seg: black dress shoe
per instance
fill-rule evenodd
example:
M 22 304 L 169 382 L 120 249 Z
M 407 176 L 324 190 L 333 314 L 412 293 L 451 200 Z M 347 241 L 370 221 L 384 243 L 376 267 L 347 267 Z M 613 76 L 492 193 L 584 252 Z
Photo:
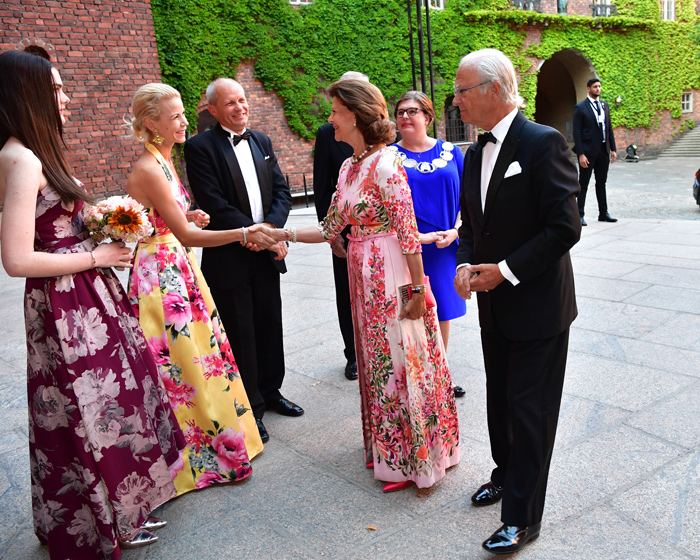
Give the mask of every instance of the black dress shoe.
M 472 496 L 471 498 L 473 505 L 477 507 L 491 505 L 497 503 L 502 497 L 503 491 L 503 487 L 495 485 L 491 482 L 488 482 L 480 487 Z
M 466 391 L 461 386 L 457 386 L 455 385 L 453 389 L 454 389 L 454 395 L 456 398 L 460 398 L 465 396 L 466 395 Z
M 581 218 L 581 225 L 583 226 L 587 226 L 587 224 L 583 216 Z
M 495 554 L 509 554 L 517 552 L 525 546 L 529 542 L 536 539 L 540 535 L 541 523 L 537 523 L 528 527 L 521 527 L 504 525 L 487 539 L 482 545 L 485 550 Z
M 618 221 L 618 219 L 611 217 L 609 213 L 605 212 L 607 213 L 599 215 L 598 220 L 599 221 L 604 222 L 608 222 L 613 223 Z
M 294 403 L 282 397 L 266 403 L 266 408 L 276 411 L 278 414 L 286 416 L 297 417 L 304 414 L 304 410 Z
M 344 374 L 347 380 L 358 380 L 357 366 L 357 362 L 354 360 L 348 361 L 346 365 Z
M 263 443 L 267 443 L 269 440 L 269 435 L 261 419 L 256 419 L 256 424 L 259 431 L 260 436 Z

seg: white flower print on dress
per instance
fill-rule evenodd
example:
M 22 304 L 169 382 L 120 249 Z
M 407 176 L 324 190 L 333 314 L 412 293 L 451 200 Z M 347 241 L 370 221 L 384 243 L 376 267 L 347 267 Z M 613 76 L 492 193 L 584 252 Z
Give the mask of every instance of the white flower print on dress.
M 56 324 L 66 362 L 70 364 L 82 357 L 89 355 L 94 355 L 106 345 L 109 339 L 107 332 L 107 326 L 102 320 L 97 308 L 86 309 L 82 306 L 77 310 L 61 311 L 61 318 L 56 320 Z
M 150 494 L 153 489 L 153 482 L 147 478 L 139 475 L 135 472 L 125 477 L 116 489 L 116 495 L 118 502 L 114 504 L 120 531 L 123 526 L 129 527 L 133 526 L 141 515 L 146 515 L 150 512 L 142 509 L 148 506 L 150 499 Z
M 60 239 L 72 236 L 74 233 L 71 222 L 71 217 L 65 214 L 60 216 L 55 220 L 53 222 L 54 229 L 56 237 Z
M 68 292 L 72 291 L 75 287 L 74 278 L 75 275 L 64 275 L 57 278 L 56 283 L 56 290 L 59 292 Z
M 63 473 L 61 476 L 61 482 L 65 485 L 56 492 L 60 495 L 70 492 L 76 492 L 84 495 L 95 481 L 95 477 L 88 468 L 84 468 L 78 462 L 73 462 L 67 467 L 63 467 Z
M 58 388 L 53 386 L 39 386 L 35 392 L 32 399 L 32 411 L 34 420 L 36 424 L 45 429 L 51 431 L 61 427 L 68 427 L 69 423 L 68 414 L 75 410 L 76 406 L 70 405 L 70 399 L 62 394 Z
M 76 545 L 80 547 L 86 544 L 90 547 L 94 547 L 99 540 L 99 534 L 97 530 L 95 517 L 94 517 L 87 504 L 83 504 L 81 508 L 75 513 L 75 516 L 70 525 L 66 530 L 70 534 L 76 536 Z
M 113 517 L 111 505 L 109 499 L 107 488 L 102 480 L 100 480 L 95 487 L 93 492 L 90 496 L 91 501 L 96 505 L 95 510 L 98 516 L 99 521 L 107 525 L 111 525 L 113 521 Z

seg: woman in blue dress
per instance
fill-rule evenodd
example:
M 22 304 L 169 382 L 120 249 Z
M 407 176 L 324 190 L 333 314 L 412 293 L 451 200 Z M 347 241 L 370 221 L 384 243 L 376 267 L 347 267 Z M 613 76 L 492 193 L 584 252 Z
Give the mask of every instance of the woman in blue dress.
M 425 273 L 429 276 L 431 285 L 437 304 L 438 319 L 445 348 L 448 344 L 451 320 L 466 315 L 466 302 L 457 293 L 453 284 L 456 273 L 456 257 L 458 241 L 458 228 L 461 223 L 459 198 L 464 157 L 460 149 L 451 143 L 430 137 L 427 133 L 428 128 L 435 119 L 435 112 L 431 100 L 422 92 L 408 91 L 398 101 L 394 114 L 402 140 L 394 145 L 402 155 L 412 196 L 420 236 Z M 464 390 L 456 385 L 455 396 L 464 396 Z

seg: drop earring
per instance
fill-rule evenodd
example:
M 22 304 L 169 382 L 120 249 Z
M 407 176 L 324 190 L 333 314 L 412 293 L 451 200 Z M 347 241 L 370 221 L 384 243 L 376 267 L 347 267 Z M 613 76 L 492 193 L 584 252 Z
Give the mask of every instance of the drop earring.
M 356 122 L 355 123 L 354 121 L 353 126 L 356 127 Z
M 165 138 L 158 134 L 158 130 L 154 128 L 152 142 L 159 146 L 161 146 L 165 139 Z

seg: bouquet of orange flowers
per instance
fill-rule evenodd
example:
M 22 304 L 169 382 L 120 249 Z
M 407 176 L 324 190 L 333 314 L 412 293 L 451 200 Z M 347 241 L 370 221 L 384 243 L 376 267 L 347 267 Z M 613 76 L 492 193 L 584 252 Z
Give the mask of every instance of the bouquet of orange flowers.
M 129 243 L 135 243 L 152 234 L 153 227 L 148 220 L 147 214 L 143 206 L 128 196 L 113 196 L 94 205 L 87 206 L 83 212 L 85 224 L 92 237 L 99 243 L 107 239 Z

